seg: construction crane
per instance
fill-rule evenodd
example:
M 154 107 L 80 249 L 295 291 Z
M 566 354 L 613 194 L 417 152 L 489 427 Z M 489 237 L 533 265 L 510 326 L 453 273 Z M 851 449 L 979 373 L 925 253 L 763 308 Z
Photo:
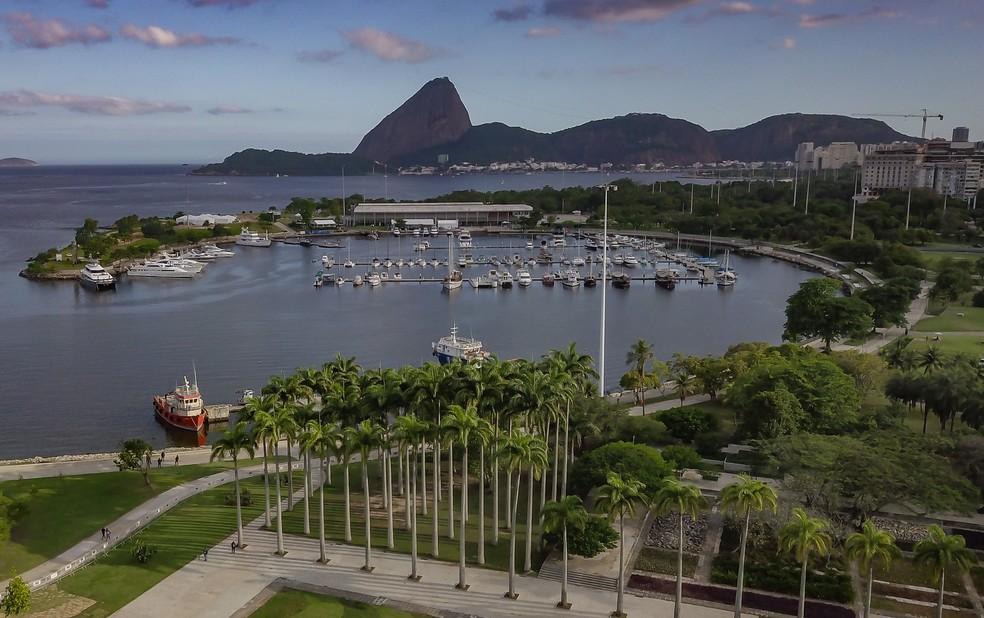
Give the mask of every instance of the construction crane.
M 861 114 L 852 114 L 852 116 L 861 117 L 889 117 L 912 118 L 922 118 L 922 129 L 921 138 L 925 140 L 927 120 L 930 118 L 936 118 L 943 121 L 944 116 L 941 114 L 930 113 L 926 108 L 922 108 L 921 113 L 909 114 L 883 113 Z

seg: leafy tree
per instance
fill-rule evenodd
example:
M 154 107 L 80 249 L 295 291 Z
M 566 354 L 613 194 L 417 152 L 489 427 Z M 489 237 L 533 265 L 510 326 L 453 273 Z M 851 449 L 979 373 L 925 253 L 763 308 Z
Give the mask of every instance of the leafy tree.
M 803 433 L 762 442 L 759 451 L 779 475 L 788 489 L 801 495 L 806 505 L 832 515 L 847 508 L 856 520 L 863 520 L 889 503 L 903 503 L 922 510 L 967 512 L 973 509 L 979 497 L 977 489 L 957 472 L 942 453 L 947 447 L 934 440 L 914 435 L 906 431 L 874 431 L 856 436 L 828 436 Z
M 76 230 L 75 241 L 78 246 L 85 247 L 93 240 L 97 233 L 98 229 L 98 224 L 97 220 L 90 218 L 86 218 L 84 221 L 82 226 Z
M 26 502 L 5 496 L 0 490 L 0 544 L 9 539 L 13 527 L 27 512 L 27 507 Z
M 129 470 L 140 470 L 144 478 L 145 484 L 149 486 L 150 456 L 152 449 L 151 445 L 145 441 L 139 438 L 132 438 L 124 441 L 114 463 L 120 471 Z
M 603 485 L 611 472 L 632 476 L 649 487 L 658 487 L 662 480 L 671 474 L 672 468 L 664 459 L 658 450 L 650 446 L 625 442 L 612 442 L 591 451 L 576 461 L 571 470 L 570 485 L 572 493 L 584 496 L 592 489 Z
M 883 359 L 876 355 L 861 353 L 854 351 L 833 352 L 830 357 L 840 368 L 852 378 L 860 398 L 864 400 L 869 393 L 882 390 L 888 377 L 888 369 Z
M 659 418 L 673 437 L 685 442 L 691 442 L 697 435 L 717 430 L 717 419 L 702 408 L 694 406 L 688 406 L 669 409 L 660 414 Z
M 609 521 L 603 516 L 589 514 L 582 529 L 568 531 L 569 553 L 576 555 L 591 558 L 618 545 L 618 534 Z M 548 543 L 555 545 L 562 541 L 556 533 L 545 532 L 544 540 Z
M 870 330 L 872 321 L 872 307 L 856 296 L 839 296 L 839 283 L 828 278 L 818 277 L 802 283 L 799 290 L 788 299 L 786 311 L 786 321 L 783 338 L 792 342 L 805 337 L 818 337 L 823 340 L 826 351 L 830 350 L 832 340 L 861 334 Z
M 701 463 L 701 457 L 697 451 L 691 447 L 683 445 L 670 445 L 660 449 L 665 460 L 676 470 L 691 469 L 700 467 Z
M 731 368 L 731 364 L 727 358 L 721 357 L 707 357 L 699 360 L 695 367 L 694 375 L 699 384 L 701 389 L 713 399 L 716 399 L 719 392 L 723 390 L 730 382 L 733 377 Z
M 131 214 L 117 220 L 114 224 L 118 236 L 123 239 L 129 239 L 139 226 L 139 218 L 136 214 Z
M 928 527 L 928 536 L 917 543 L 913 549 L 913 562 L 918 566 L 928 569 L 939 586 L 936 614 L 937 618 L 943 618 L 945 583 L 947 573 L 963 573 L 970 569 L 977 561 L 975 553 L 966 547 L 966 543 L 964 537 L 957 535 L 948 535 L 937 523 Z
M 0 601 L 0 611 L 3 611 L 6 616 L 18 615 L 26 612 L 30 609 L 31 601 L 31 591 L 27 585 L 20 576 L 15 576 L 9 582 Z
M 858 563 L 867 580 L 865 597 L 863 618 L 868 618 L 870 612 L 875 563 L 880 562 L 886 569 L 895 558 L 901 557 L 901 552 L 895 544 L 895 539 L 891 534 L 876 527 L 871 520 L 865 520 L 860 531 L 853 533 L 845 540 L 845 553 L 846 557 Z
M 796 507 L 793 512 L 791 520 L 780 530 L 778 541 L 780 551 L 794 557 L 801 565 L 801 577 L 798 614 L 798 618 L 804 618 L 805 612 L 806 588 L 809 559 L 812 553 L 820 557 L 826 556 L 829 552 L 832 540 L 828 531 L 829 525 L 825 520 L 811 517 L 801 508 Z
M 886 284 L 872 286 L 862 291 L 859 296 L 872 308 L 871 317 L 874 328 L 894 326 L 903 327 L 907 325 L 906 315 L 913 297 L 909 289 L 899 284 L 886 283 Z

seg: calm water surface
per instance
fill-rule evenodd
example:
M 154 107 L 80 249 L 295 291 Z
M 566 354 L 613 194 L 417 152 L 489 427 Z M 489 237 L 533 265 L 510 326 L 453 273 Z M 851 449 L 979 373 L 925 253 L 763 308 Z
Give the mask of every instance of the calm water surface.
M 156 446 L 183 442 L 153 421 L 151 395 L 168 390 L 195 365 L 206 402 L 232 402 L 241 388 L 259 389 L 269 376 L 328 361 L 340 352 L 371 368 L 429 361 L 431 343 L 456 322 L 462 333 L 478 337 L 501 358 L 532 358 L 573 341 L 585 352 L 597 354 L 601 288 L 533 287 L 476 291 L 467 287 L 448 295 L 436 283 L 394 283 L 375 288 L 312 288 L 322 254 L 331 254 L 340 265 L 350 250 L 352 258 L 411 256 L 412 240 L 352 240 L 350 247 L 334 250 L 277 245 L 269 249 L 236 247 L 237 256 L 215 262 L 193 281 L 122 280 L 116 293 L 92 294 L 71 283 L 33 283 L 15 276 L 25 258 L 47 247 L 66 244 L 81 219 L 89 215 L 107 223 L 127 214 L 170 214 L 176 211 L 232 213 L 282 205 L 293 195 L 339 195 L 340 178 L 186 178 L 179 167 L 100 168 L 0 170 L 0 443 L 0 458 L 110 450 L 127 437 L 142 436 Z M 785 298 L 811 274 L 771 260 L 732 258 L 741 279 L 731 291 L 680 284 L 673 292 L 636 283 L 627 291 L 609 289 L 607 383 L 611 389 L 625 369 L 624 354 L 631 342 L 641 337 L 653 342 L 660 357 L 667 358 L 675 351 L 696 354 L 720 353 L 733 343 L 749 340 L 780 341 Z M 417 200 L 460 188 L 490 189 L 596 184 L 602 175 L 549 175 L 416 178 L 347 178 L 345 192 Z M 476 237 L 475 255 L 526 254 L 524 238 L 487 240 Z M 443 275 L 442 269 L 403 269 L 404 279 Z M 440 237 L 428 257 L 447 258 L 446 240 Z M 512 241 L 517 249 L 480 247 Z M 349 279 L 367 268 L 342 269 Z

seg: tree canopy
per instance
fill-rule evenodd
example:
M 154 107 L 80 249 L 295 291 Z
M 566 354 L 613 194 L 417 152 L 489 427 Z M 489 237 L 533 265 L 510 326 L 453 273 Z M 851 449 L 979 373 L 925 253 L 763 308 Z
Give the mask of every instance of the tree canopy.
M 824 341 L 825 347 L 828 351 L 833 340 L 865 333 L 872 329 L 872 307 L 861 298 L 854 296 L 841 296 L 838 292 L 839 285 L 836 281 L 826 278 L 814 278 L 802 283 L 799 289 L 787 301 L 786 320 L 783 338 L 790 341 L 795 341 L 805 337 L 818 337 Z

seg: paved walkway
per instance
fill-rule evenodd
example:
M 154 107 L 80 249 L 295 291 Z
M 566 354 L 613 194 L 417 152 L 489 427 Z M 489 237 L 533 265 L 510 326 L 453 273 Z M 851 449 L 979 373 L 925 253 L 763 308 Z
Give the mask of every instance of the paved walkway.
M 675 398 L 651 403 L 647 402 L 645 409 L 646 415 L 679 407 L 682 407 L 679 398 Z M 689 406 L 707 402 L 711 400 L 710 396 L 705 394 L 701 394 L 688 397 L 684 401 L 683 406 Z M 628 414 L 632 416 L 639 416 L 643 415 L 643 407 L 639 405 L 633 407 L 628 410 Z
M 910 328 L 898 327 L 891 327 L 880 331 L 880 335 L 868 339 L 860 346 L 843 343 L 832 343 L 832 351 L 856 351 L 864 353 L 875 353 L 895 340 L 907 334 L 914 337 L 923 336 L 918 333 L 914 333 L 910 330 L 924 317 L 929 303 L 929 291 L 933 285 L 923 281 L 920 293 L 917 298 L 913 300 L 906 315 L 906 321 Z M 823 347 L 823 341 L 815 340 L 806 345 L 819 349 Z
M 249 526 L 249 548 L 234 555 L 227 551 L 234 533 L 210 551 L 208 561 L 193 561 L 117 612 L 114 616 L 140 618 L 159 614 L 162 607 L 167 607 L 170 615 L 192 615 L 202 617 L 224 617 L 232 615 L 277 578 L 284 577 L 301 582 L 411 603 L 435 609 L 450 610 L 487 618 L 523 616 L 607 617 L 614 608 L 615 594 L 576 586 L 569 587 L 573 609 L 567 611 L 556 609 L 555 604 L 559 598 L 559 583 L 517 575 L 518 600 L 510 600 L 503 597 L 507 584 L 506 573 L 470 567 L 468 571 L 469 590 L 461 591 L 454 588 L 458 575 L 458 564 L 418 559 L 418 573 L 423 576 L 420 582 L 408 582 L 410 556 L 373 551 L 373 573 L 361 571 L 365 550 L 357 546 L 329 545 L 330 564 L 322 565 L 316 562 L 319 555 L 317 539 L 290 536 L 286 538 L 287 556 L 275 556 L 276 534 L 259 529 L 259 519 Z M 672 615 L 672 602 L 626 594 L 625 609 L 632 616 Z M 684 611 L 689 618 L 725 618 L 733 614 L 729 611 L 688 605 Z
M 0 481 L 35 478 L 52 477 L 62 475 L 80 475 L 119 471 L 113 461 L 117 455 L 113 453 L 42 458 L 37 461 L 29 461 L 17 463 L 0 464 Z M 209 446 L 199 448 L 181 448 L 163 449 L 166 454 L 165 467 L 174 466 L 174 456 L 179 455 L 180 465 L 209 463 L 211 451 Z M 161 450 L 154 450 L 154 460 Z

